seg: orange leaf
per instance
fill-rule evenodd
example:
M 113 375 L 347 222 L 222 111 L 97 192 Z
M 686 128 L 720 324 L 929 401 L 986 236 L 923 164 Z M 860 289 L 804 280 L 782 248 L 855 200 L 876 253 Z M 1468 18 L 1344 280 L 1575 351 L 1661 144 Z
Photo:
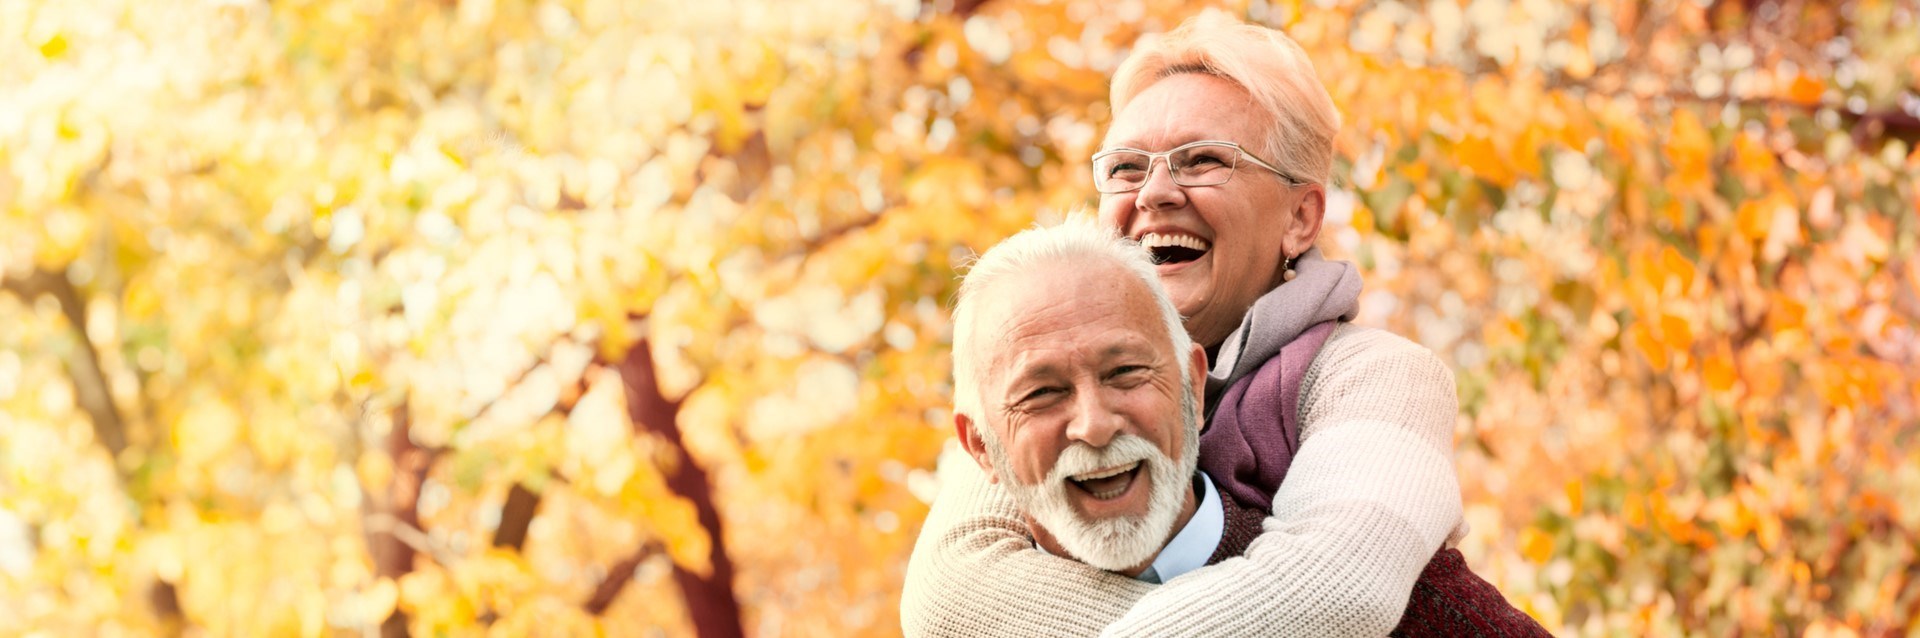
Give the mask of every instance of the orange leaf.
M 1792 81 L 1786 91 L 1786 100 L 1805 105 L 1815 105 L 1821 102 L 1826 87 L 1816 78 L 1807 74 L 1798 74 Z
M 1533 527 L 1529 526 L 1521 531 L 1519 541 L 1521 548 L 1522 555 L 1532 562 L 1539 564 L 1544 564 L 1551 558 L 1554 546 L 1551 536 Z
M 1692 110 L 1676 110 L 1664 150 L 1673 167 L 1672 186 L 1676 191 L 1703 191 L 1709 187 L 1711 182 L 1710 162 L 1713 150 L 1712 142 L 1707 130 L 1699 118 Z
M 1711 391 L 1723 393 L 1729 392 L 1733 389 L 1738 377 L 1729 349 L 1723 343 L 1718 350 L 1706 358 L 1703 365 L 1703 374 L 1708 387 Z
M 1474 172 L 1478 176 L 1502 187 L 1512 186 L 1515 178 L 1513 171 L 1491 141 L 1482 136 L 1468 136 L 1455 147 L 1455 155 L 1463 165 Z

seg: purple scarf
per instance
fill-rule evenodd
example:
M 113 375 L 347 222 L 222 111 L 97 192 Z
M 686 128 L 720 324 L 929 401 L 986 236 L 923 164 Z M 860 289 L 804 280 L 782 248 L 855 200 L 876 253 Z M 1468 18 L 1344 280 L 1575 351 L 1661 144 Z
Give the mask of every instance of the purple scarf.
M 1298 402 L 1302 377 L 1337 323 L 1327 320 L 1313 326 L 1283 347 L 1281 351 L 1253 374 L 1227 390 L 1200 437 L 1199 467 L 1215 480 L 1219 488 L 1241 502 L 1270 511 L 1272 497 L 1284 479 L 1300 441 Z
M 1295 264 L 1296 277 L 1257 300 L 1238 328 L 1222 344 L 1207 381 L 1207 419 L 1200 438 L 1199 467 L 1213 477 L 1218 487 L 1243 503 L 1270 510 L 1272 497 L 1285 477 L 1300 441 L 1298 400 L 1302 378 L 1337 322 L 1354 318 L 1361 284 L 1356 270 L 1350 263 L 1327 261 L 1314 248 L 1303 254 Z

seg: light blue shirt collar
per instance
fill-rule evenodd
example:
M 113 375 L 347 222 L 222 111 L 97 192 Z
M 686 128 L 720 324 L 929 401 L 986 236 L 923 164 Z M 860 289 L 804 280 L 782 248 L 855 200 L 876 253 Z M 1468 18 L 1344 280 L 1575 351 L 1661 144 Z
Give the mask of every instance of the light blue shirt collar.
M 1147 569 L 1137 576 L 1137 580 L 1158 584 L 1205 566 L 1224 536 L 1224 508 L 1216 487 L 1206 472 L 1196 472 L 1205 488 L 1195 512 L 1184 527 L 1171 539 Z M 1035 547 L 1050 554 L 1045 548 L 1036 543 Z
M 1224 510 L 1221 499 L 1214 484 L 1205 472 L 1198 472 L 1204 488 L 1201 500 L 1189 521 L 1167 544 L 1149 567 L 1135 578 L 1149 583 L 1162 583 L 1204 566 L 1217 549 L 1224 534 Z

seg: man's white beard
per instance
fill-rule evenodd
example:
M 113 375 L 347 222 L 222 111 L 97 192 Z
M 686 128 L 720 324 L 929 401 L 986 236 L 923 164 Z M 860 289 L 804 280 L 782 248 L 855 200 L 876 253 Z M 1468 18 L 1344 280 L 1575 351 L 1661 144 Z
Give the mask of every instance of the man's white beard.
M 1130 434 L 1119 434 L 1102 449 L 1076 442 L 1063 451 L 1046 478 L 1037 485 L 1022 484 L 1011 475 L 1009 457 L 994 435 L 983 437 L 1000 479 L 1017 503 L 1074 558 L 1104 570 L 1124 571 L 1141 565 L 1157 555 L 1174 533 L 1172 527 L 1191 489 L 1191 481 L 1197 468 L 1198 432 L 1193 416 L 1195 398 L 1190 390 L 1184 393 L 1182 405 L 1183 455 L 1177 463 L 1146 439 Z M 1129 464 L 1141 460 L 1147 469 L 1140 478 L 1151 478 L 1148 511 L 1142 516 L 1125 516 L 1088 520 L 1075 511 L 1069 498 L 1069 476 Z

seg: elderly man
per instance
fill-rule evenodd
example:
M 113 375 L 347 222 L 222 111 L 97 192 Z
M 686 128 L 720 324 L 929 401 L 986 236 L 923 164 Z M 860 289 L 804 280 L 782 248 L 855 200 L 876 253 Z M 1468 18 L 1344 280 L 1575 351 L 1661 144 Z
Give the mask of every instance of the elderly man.
M 1078 217 L 1060 226 L 1023 231 L 985 253 L 963 281 L 954 316 L 955 427 L 962 446 L 992 482 L 1005 487 L 1040 550 L 1155 584 L 1242 554 L 1261 530 L 1265 507 L 1223 492 L 1200 466 L 1200 406 L 1206 362 L 1204 350 L 1187 336 L 1175 307 L 1155 277 L 1150 252 Z M 1436 558 L 1395 634 L 1464 635 L 1544 635 L 1540 629 L 1460 565 Z M 942 630 L 967 635 L 1018 633 L 1035 627 L 1011 628 L 984 624 Z M 1073 597 L 1057 598 L 1071 614 Z
M 984 254 L 964 280 L 955 314 L 956 427 L 963 446 L 994 481 L 1006 486 L 1022 509 L 1041 549 L 1156 583 L 1205 564 L 1218 543 L 1223 521 L 1219 496 L 1203 474 L 1196 479 L 1199 407 L 1205 353 L 1187 337 L 1176 311 L 1153 277 L 1151 259 L 1144 250 L 1084 220 L 1020 233 Z

